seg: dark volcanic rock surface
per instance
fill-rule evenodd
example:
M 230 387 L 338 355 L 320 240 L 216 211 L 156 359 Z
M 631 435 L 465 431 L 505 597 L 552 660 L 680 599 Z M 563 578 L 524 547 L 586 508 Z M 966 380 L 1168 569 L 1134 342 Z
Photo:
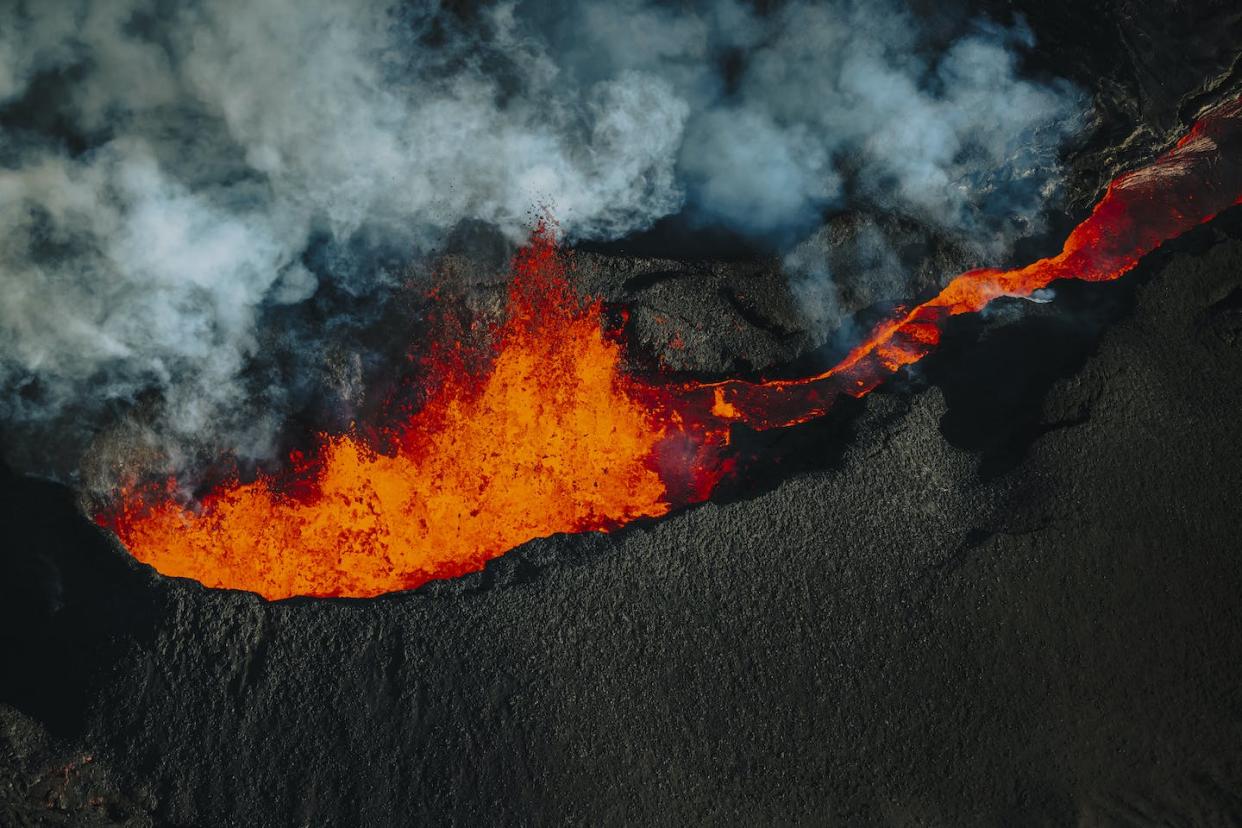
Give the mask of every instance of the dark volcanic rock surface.
M 1242 814 L 1242 576 L 1239 555 L 1242 420 L 1242 221 L 1235 211 L 1151 257 L 1127 283 L 1105 285 L 1121 319 L 1087 339 L 1062 376 L 1040 379 L 1036 427 L 1023 430 L 1023 457 L 988 475 L 980 468 L 999 442 L 967 438 L 1004 429 L 1005 393 L 1028 406 L 1026 368 L 1057 349 L 1065 331 L 1039 323 L 1044 308 L 1017 308 L 956 332 L 925 372 L 845 413 L 842 457 L 822 445 L 823 469 L 786 479 L 765 492 L 604 535 L 536 540 L 475 576 L 373 601 L 294 600 L 276 603 L 154 576 L 77 515 L 69 492 L 24 478 L 5 481 L 4 674 L 7 824 L 45 814 L 178 824 L 405 824 L 416 821 L 756 822 L 1193 824 Z M 1013 362 L 1010 382 L 968 388 L 980 352 Z M 1022 348 L 995 345 L 1017 335 Z

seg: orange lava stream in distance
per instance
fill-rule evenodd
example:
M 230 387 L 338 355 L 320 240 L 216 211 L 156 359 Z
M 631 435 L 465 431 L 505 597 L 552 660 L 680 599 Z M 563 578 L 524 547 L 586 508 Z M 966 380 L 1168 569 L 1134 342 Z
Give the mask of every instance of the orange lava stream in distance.
M 192 510 L 161 496 L 131 492 L 115 513 L 102 517 L 137 558 L 167 575 L 190 577 L 208 586 L 250 590 L 270 599 L 295 595 L 372 596 L 479 569 L 486 560 L 537 536 L 611 528 L 641 516 L 658 516 L 668 511 L 664 484 L 652 461 L 666 428 L 626 392 L 627 380 L 619 370 L 619 346 L 603 337 L 596 304 L 583 308 L 570 290 L 551 232 L 541 226 L 514 260 L 507 319 L 499 333 L 496 360 L 484 379 L 455 368 L 425 407 L 395 433 L 396 450 L 380 454 L 355 435 L 329 436 L 297 487 L 273 478 L 221 485 Z
M 1089 217 L 1074 229 L 1059 254 L 1013 270 L 979 269 L 961 274 L 948 283 L 939 294 L 879 326 L 840 363 L 822 374 L 806 378 L 753 383 L 735 380 L 682 386 L 680 405 L 689 412 L 745 423 L 755 429 L 786 427 L 824 415 L 840 394 L 863 397 L 896 371 L 921 359 L 939 344 L 941 322 L 948 316 L 978 311 L 998 297 L 1026 297 L 1060 279 L 1107 281 L 1120 277 L 1161 244 L 1214 217 L 1223 210 L 1242 201 L 1242 98 L 1225 103 L 1204 115 L 1175 147 L 1147 166 L 1116 178 Z
M 551 234 L 542 224 L 515 258 L 506 319 L 498 334 L 496 359 L 484 377 L 445 361 L 446 378 L 422 410 L 390 432 L 393 448 L 380 453 L 356 435 L 325 436 L 315 461 L 297 464 L 288 477 L 225 483 L 190 508 L 157 489 L 122 491 L 117 507 L 97 519 L 115 530 L 134 556 L 167 575 L 191 577 L 208 586 L 251 590 L 271 599 L 295 595 L 372 596 L 479 569 L 488 560 L 530 539 L 556 533 L 604 530 L 706 498 L 736 460 L 727 454 L 732 422 L 763 430 L 792 425 L 823 415 L 841 394 L 860 397 L 937 347 L 945 318 L 980 310 L 998 296 L 1028 296 L 1059 279 L 1103 281 L 1120 277 L 1151 251 L 1242 200 L 1242 102 L 1239 98 L 1207 113 L 1178 145 L 1145 167 L 1115 179 L 1096 208 L 1069 236 L 1060 254 L 1014 270 L 979 269 L 959 275 L 937 295 L 880 325 L 835 368 L 808 378 L 760 382 L 644 383 L 621 372 L 619 347 L 600 331 L 598 302 L 582 307 L 567 284 L 565 265 Z

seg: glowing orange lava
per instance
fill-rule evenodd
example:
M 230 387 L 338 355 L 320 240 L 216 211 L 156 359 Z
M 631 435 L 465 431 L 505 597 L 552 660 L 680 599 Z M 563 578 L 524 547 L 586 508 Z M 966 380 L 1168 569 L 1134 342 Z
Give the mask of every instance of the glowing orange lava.
M 879 326 L 840 363 L 822 374 L 806 378 L 755 383 L 732 380 L 683 387 L 680 402 L 685 410 L 745 423 L 756 430 L 788 426 L 823 415 L 841 393 L 861 398 L 902 367 L 915 363 L 938 346 L 941 322 L 948 316 L 977 312 L 998 297 L 1026 297 L 1058 280 L 1108 281 L 1122 276 L 1154 249 L 1242 201 L 1242 99 L 1234 99 L 1205 114 L 1175 147 L 1147 166 L 1116 178 L 1089 217 L 1073 230 L 1059 254 L 1014 270 L 976 269 L 955 277 L 935 296 Z
M 665 428 L 626 393 L 627 379 L 618 370 L 619 346 L 603 337 L 596 304 L 583 308 L 571 292 L 551 234 L 541 227 L 514 261 L 506 322 L 499 333 L 497 357 L 484 379 L 453 370 L 427 405 L 395 434 L 396 451 L 378 453 L 354 435 L 328 437 L 299 487 L 271 478 L 223 485 L 191 509 L 169 500 L 134 494 L 107 521 L 136 557 L 168 575 L 190 577 L 209 586 L 252 590 L 268 598 L 302 595 L 372 596 L 479 569 L 486 560 L 535 537 L 608 528 L 641 516 L 659 516 L 668 510 L 663 483 L 651 460 Z
M 1206 114 L 1177 146 L 1140 170 L 1116 178 L 1090 216 L 1073 231 L 1059 254 L 1015 270 L 974 269 L 951 280 L 939 294 L 880 325 L 835 368 L 813 377 L 765 382 L 644 383 L 621 373 L 619 347 L 600 331 L 598 303 L 581 306 L 567 284 L 565 262 L 542 225 L 515 259 L 506 320 L 498 334 L 496 358 L 484 376 L 445 364 L 445 379 L 422 410 L 392 430 L 391 448 L 379 453 L 358 435 L 326 436 L 314 462 L 296 465 L 288 478 L 226 483 L 193 505 L 183 505 L 157 490 L 123 491 L 117 508 L 98 519 L 115 530 L 134 555 L 167 575 L 191 577 L 209 586 L 251 590 L 269 598 L 303 595 L 371 596 L 470 571 L 526 540 L 555 533 L 603 530 L 706 498 L 736 460 L 727 454 L 730 424 L 740 422 L 758 430 L 792 425 L 823 415 L 841 394 L 859 397 L 936 348 L 945 318 L 979 310 L 1000 296 L 1027 296 L 1059 279 L 1102 281 L 1117 278 L 1162 244 L 1242 200 L 1242 100 L 1234 100 Z

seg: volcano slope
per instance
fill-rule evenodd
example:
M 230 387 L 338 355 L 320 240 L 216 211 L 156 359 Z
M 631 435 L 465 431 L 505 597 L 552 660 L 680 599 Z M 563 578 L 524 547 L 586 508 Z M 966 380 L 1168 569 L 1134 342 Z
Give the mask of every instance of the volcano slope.
M 883 389 L 814 423 L 754 443 L 764 462 L 718 501 L 609 534 L 534 540 L 471 576 L 373 600 L 264 600 L 156 576 L 83 516 L 70 489 L 6 472 L 0 473 L 0 824 L 326 825 L 495 822 L 947 824 L 1229 824 L 1242 818 L 1242 570 L 1238 564 L 1242 482 L 1242 210 L 1237 208 L 1158 251 L 1119 283 L 1057 286 L 1051 304 L 1002 301 L 984 316 L 954 319 L 939 352 Z M 701 264 L 581 254 L 582 287 L 631 306 L 635 362 L 715 374 L 812 358 L 823 334 L 801 329 L 777 273 L 764 263 Z M 1236 83 L 1235 64 L 1188 49 L 1193 80 L 1149 72 L 1179 39 L 1141 4 L 1120 4 L 1132 71 L 1103 102 L 1125 126 L 1075 156 L 1076 202 L 1088 206 L 1118 167 L 1168 141 L 1205 93 Z M 932 243 L 933 274 L 971 265 Z M 845 219 L 824 231 L 829 246 L 853 232 Z M 859 292 L 854 309 L 886 297 Z M 1078 24 L 1032 17 L 1034 27 Z

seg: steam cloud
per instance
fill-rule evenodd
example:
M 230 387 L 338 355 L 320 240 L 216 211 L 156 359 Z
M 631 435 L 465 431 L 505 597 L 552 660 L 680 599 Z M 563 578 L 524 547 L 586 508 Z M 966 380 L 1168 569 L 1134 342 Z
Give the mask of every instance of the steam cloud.
M 198 451 L 232 451 L 241 459 L 267 456 L 286 413 L 326 386 L 254 366 L 279 359 L 314 363 L 335 331 L 306 326 L 282 334 L 277 355 L 261 334 L 278 309 L 303 303 L 325 288 L 380 301 L 393 276 L 379 264 L 381 252 L 430 253 L 463 221 L 483 221 L 518 239 L 534 204 L 550 203 L 570 239 L 616 239 L 677 211 L 791 245 L 815 229 L 827 209 L 860 202 L 908 216 L 998 252 L 1033 227 L 1056 184 L 1056 149 L 1078 128 L 1083 101 L 1068 85 L 1022 79 L 1017 64 L 1031 37 L 1023 27 L 966 22 L 939 36 L 894 2 L 788 3 L 764 14 L 735 0 L 715 0 L 670 8 L 639 0 L 485 4 L 467 14 L 377 0 L 344 4 L 320 0 L 206 0 L 188 5 L 154 0 L 32 2 L 0 9 L 0 413 L 8 453 L 42 433 L 90 432 L 141 405 L 149 409 L 139 433 L 174 471 Z

